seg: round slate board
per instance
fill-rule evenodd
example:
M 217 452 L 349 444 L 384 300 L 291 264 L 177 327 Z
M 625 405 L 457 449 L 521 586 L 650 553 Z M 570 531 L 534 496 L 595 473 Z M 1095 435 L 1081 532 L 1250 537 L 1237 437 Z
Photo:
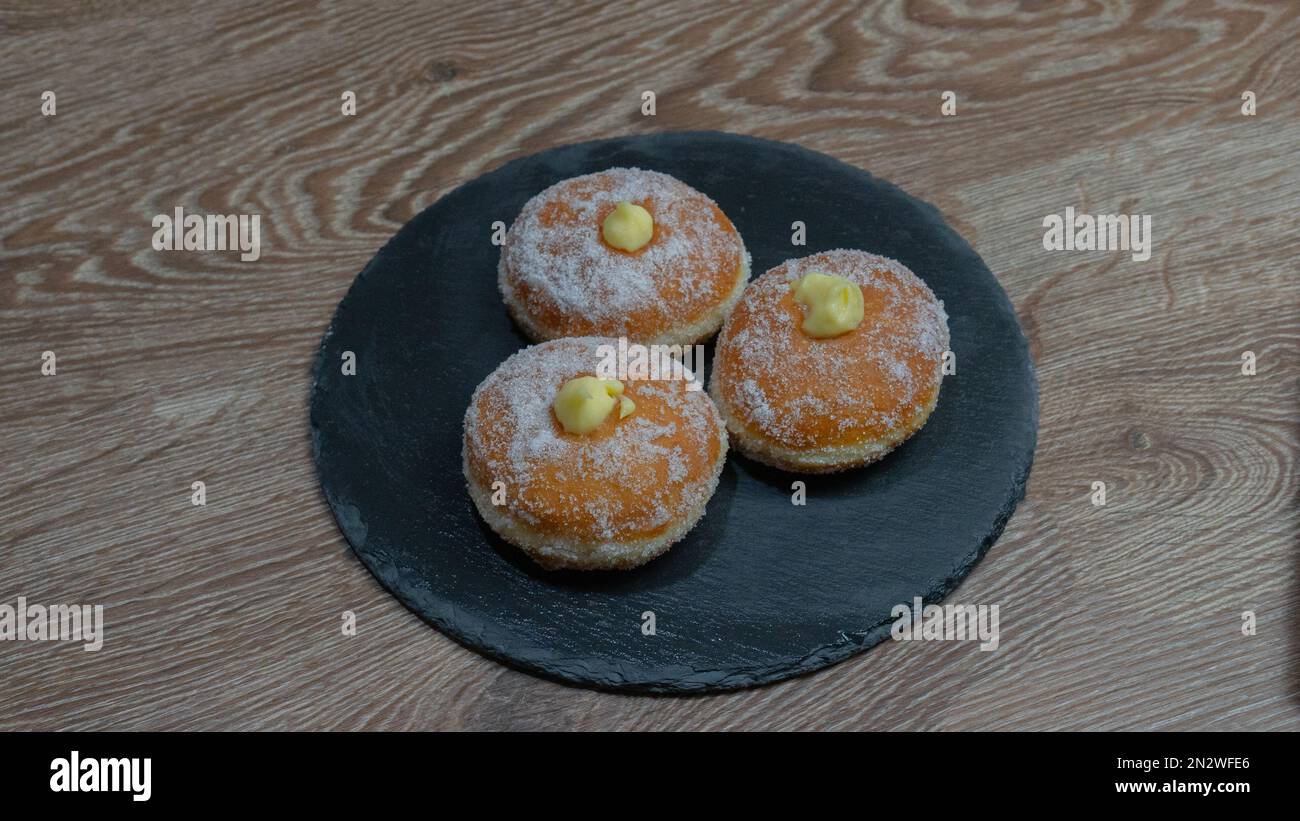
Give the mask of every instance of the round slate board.
M 894 606 L 920 596 L 929 604 L 945 597 L 993 544 L 1022 496 L 1037 438 L 1037 386 L 1028 347 L 1010 303 L 988 268 L 932 207 L 859 169 L 794 145 L 716 132 L 647 135 L 570 145 L 513 161 L 451 192 L 406 225 L 364 268 L 341 303 L 320 347 L 311 402 L 313 448 L 322 486 L 341 529 L 363 563 L 405 605 L 460 643 L 524 670 L 573 684 L 618 690 L 675 693 L 714 691 L 767 683 L 822 668 L 887 638 Z M 490 242 L 492 222 L 511 223 L 527 199 L 560 179 L 617 166 L 637 166 L 671 174 L 714 198 L 744 236 L 757 275 L 787 258 L 840 247 L 863 249 L 901 260 L 945 302 L 958 371 L 945 379 L 936 411 L 918 435 L 874 466 L 828 477 L 787 475 L 732 454 L 700 524 L 667 554 L 632 572 L 545 572 L 486 528 L 467 495 L 461 469 L 462 418 L 475 386 L 526 341 L 508 317 L 495 283 L 499 248 Z M 807 246 L 791 246 L 792 221 L 807 225 Z M 806 506 L 791 504 L 794 480 L 806 482 Z M 356 354 L 356 375 L 342 374 L 343 352 Z M 641 632 L 645 612 L 655 613 L 656 634 Z

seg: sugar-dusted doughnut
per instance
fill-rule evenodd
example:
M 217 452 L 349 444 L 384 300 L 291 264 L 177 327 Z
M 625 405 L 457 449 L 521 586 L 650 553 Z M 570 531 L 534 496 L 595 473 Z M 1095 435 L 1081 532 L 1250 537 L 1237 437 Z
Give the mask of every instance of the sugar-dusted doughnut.
M 464 419 L 463 466 L 471 499 L 490 528 L 547 568 L 620 569 L 639 566 L 664 552 L 696 525 L 716 487 L 727 450 L 726 431 L 706 391 L 688 391 L 684 368 L 677 379 L 642 380 L 611 384 L 609 394 L 592 398 L 599 413 L 580 415 L 582 433 L 566 430 L 569 393 L 595 386 L 600 344 L 616 345 L 618 340 L 587 337 L 554 340 L 517 351 L 476 388 Z
M 820 473 L 841 470 L 878 460 L 922 427 L 936 405 L 941 387 L 943 354 L 950 344 L 944 305 L 920 279 L 898 261 L 858 251 L 835 250 L 785 262 L 756 279 L 726 321 L 717 343 L 709 389 L 726 423 L 734 447 L 754 459 L 790 471 Z M 804 328 L 814 326 L 811 307 L 795 298 L 797 285 L 818 280 L 846 279 L 860 290 L 859 324 L 834 336 L 817 337 Z M 842 290 L 834 296 L 846 301 L 853 292 Z
M 506 234 L 497 271 L 500 290 L 513 319 L 535 341 L 571 336 L 622 336 L 639 343 L 693 344 L 715 333 L 740 296 L 749 277 L 749 256 L 735 226 L 710 198 L 667 174 L 633 168 L 617 168 L 568 179 L 550 186 L 528 201 Z

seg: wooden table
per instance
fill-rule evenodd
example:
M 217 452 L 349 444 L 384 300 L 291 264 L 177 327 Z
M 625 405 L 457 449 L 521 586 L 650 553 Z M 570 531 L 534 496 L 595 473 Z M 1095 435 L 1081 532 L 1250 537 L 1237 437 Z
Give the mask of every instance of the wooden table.
M 978 3 L 969 8 L 922 0 L 874 5 L 758 6 L 496 4 L 196 3 L 46 4 L 0 11 L 4 114 L 0 158 L 0 463 L 0 603 L 103 603 L 107 635 L 99 653 L 69 642 L 0 642 L 0 728 L 509 728 L 1300 729 L 1297 509 L 1300 121 L 1300 3 Z M 1041 380 L 1041 438 L 1027 496 L 1000 541 L 957 593 L 962 602 L 1000 603 L 1001 649 L 982 653 L 971 642 L 892 642 L 814 675 L 753 691 L 699 698 L 626 697 L 563 687 L 488 662 L 426 626 L 385 592 L 351 554 L 320 494 L 310 454 L 306 408 L 312 358 L 333 310 L 355 275 L 392 232 L 451 188 L 518 155 L 597 136 L 714 128 L 797 142 L 868 169 L 937 205 L 1000 277 L 1030 338 Z M 154 251 L 152 218 L 180 206 L 188 212 L 261 214 L 262 258 L 243 263 L 236 252 Z M 1146 262 L 1124 252 L 1044 250 L 1043 219 L 1070 206 L 1084 213 L 1150 214 L 1155 244 Z M 656 91 L 656 116 L 641 115 L 642 91 Z M 342 635 L 342 611 L 357 615 L 357 636 Z M 940 114 L 945 90 L 956 93 L 957 116 Z M 192 482 L 206 483 L 206 506 L 191 505 Z M 42 116 L 43 91 L 56 92 L 56 115 Z M 56 374 L 42 375 L 42 352 L 56 352 Z M 1243 611 L 1256 614 L 1256 635 L 1242 635 Z M 1245 90 L 1256 94 L 1257 115 L 1242 115 Z M 347 90 L 356 93 L 356 116 L 340 113 Z M 1106 482 L 1106 506 L 1092 504 L 1095 481 Z M 1242 374 L 1242 352 L 1255 353 L 1256 374 Z

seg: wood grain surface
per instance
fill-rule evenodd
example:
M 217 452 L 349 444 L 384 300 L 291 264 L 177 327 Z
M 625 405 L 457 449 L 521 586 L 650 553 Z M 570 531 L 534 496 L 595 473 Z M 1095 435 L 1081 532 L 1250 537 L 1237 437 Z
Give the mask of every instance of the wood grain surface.
M 915 0 L 870 5 L 607 3 L 2 3 L 0 22 L 0 603 L 103 603 L 107 635 L 99 653 L 72 643 L 0 642 L 0 728 L 949 729 L 1300 729 L 1298 436 L 1300 432 L 1300 196 L 1300 3 L 946 2 Z M 586 138 L 682 129 L 719 129 L 797 142 L 865 168 L 936 204 L 1001 279 L 1031 340 L 1041 383 L 1040 443 L 1026 501 L 954 600 L 1001 606 L 1001 649 L 981 653 L 972 642 L 892 642 L 812 676 L 752 691 L 695 698 L 627 697 L 568 688 L 506 669 L 455 644 L 400 607 L 352 556 L 321 497 L 310 456 L 306 408 L 312 357 L 335 306 L 362 265 L 407 220 L 456 185 L 519 155 Z M 262 259 L 243 263 L 234 252 L 155 252 L 150 219 L 179 206 L 197 213 L 261 213 Z M 1151 214 L 1155 247 L 1145 263 L 1115 251 L 1044 251 L 1042 219 L 1069 206 L 1091 213 Z M 657 92 L 657 116 L 641 116 L 640 93 Z M 940 116 L 942 91 L 957 93 L 957 116 Z M 57 92 L 57 115 L 41 116 L 42 91 Z M 341 635 L 342 611 L 357 614 L 358 636 Z M 357 93 L 357 116 L 341 116 L 343 91 Z M 194 480 L 206 482 L 207 506 L 190 505 Z M 1092 482 L 1107 482 L 1107 505 L 1091 504 Z M 1242 116 L 1242 91 L 1257 94 L 1257 115 Z M 57 353 L 57 375 L 40 373 L 45 350 Z M 1257 635 L 1241 634 L 1245 610 L 1257 614 Z M 1241 354 L 1257 355 L 1257 374 L 1242 375 Z

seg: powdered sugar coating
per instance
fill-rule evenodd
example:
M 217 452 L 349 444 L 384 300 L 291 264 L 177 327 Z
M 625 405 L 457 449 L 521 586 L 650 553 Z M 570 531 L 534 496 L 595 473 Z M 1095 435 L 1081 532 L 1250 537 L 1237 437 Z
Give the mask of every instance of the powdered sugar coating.
M 499 285 L 509 306 L 524 313 L 525 324 L 546 337 L 593 335 L 622 336 L 645 342 L 707 316 L 726 302 L 748 270 L 748 255 L 733 225 L 710 198 L 668 175 L 635 168 L 615 168 L 558 182 L 528 201 L 506 235 L 499 270 Z M 603 220 L 621 200 L 644 206 L 654 218 L 654 234 L 648 245 L 630 254 L 610 247 L 600 237 Z
M 713 392 L 745 429 L 785 448 L 829 449 L 875 441 L 893 443 L 922 423 L 942 380 L 942 355 L 950 343 L 944 306 L 921 280 L 898 261 L 858 251 L 840 249 L 789 261 L 767 272 L 752 283 L 720 334 L 713 366 Z M 806 309 L 793 300 L 793 284 L 812 271 L 843 277 L 860 285 L 864 299 L 864 320 L 857 328 L 831 339 L 813 339 L 800 330 Z
M 476 389 L 464 421 L 465 459 L 469 480 L 486 489 L 499 480 L 506 485 L 505 513 L 539 532 L 592 543 L 654 536 L 668 529 L 713 492 L 725 442 L 722 421 L 707 394 L 686 391 L 684 381 L 626 381 L 624 394 L 636 403 L 636 412 L 622 420 L 613 412 L 592 434 L 567 434 L 553 416 L 552 403 L 558 389 L 570 378 L 596 374 L 600 344 L 618 345 L 615 339 L 586 337 L 555 340 L 520 350 L 505 361 Z

